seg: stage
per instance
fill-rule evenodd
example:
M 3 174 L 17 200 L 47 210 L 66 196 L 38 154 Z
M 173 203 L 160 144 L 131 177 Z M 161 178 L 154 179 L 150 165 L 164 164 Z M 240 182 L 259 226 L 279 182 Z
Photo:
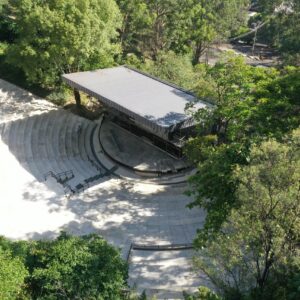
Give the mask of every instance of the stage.
M 155 146 L 145 137 L 139 137 L 123 128 L 113 122 L 106 119 L 102 124 L 99 137 L 103 150 L 107 156 L 119 164 L 132 170 L 146 173 L 167 174 L 175 173 L 186 170 L 192 166 L 185 158 L 176 159 L 166 152 Z

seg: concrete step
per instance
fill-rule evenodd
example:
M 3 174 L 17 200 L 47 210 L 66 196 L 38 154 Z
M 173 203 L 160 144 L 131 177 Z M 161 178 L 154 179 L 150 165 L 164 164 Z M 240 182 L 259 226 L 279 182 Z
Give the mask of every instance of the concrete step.
M 111 167 L 113 167 L 113 164 L 109 165 L 111 166 L 106 166 L 104 162 L 102 160 L 101 153 L 102 155 L 102 150 L 99 143 L 98 134 L 98 129 L 100 126 L 93 123 L 87 130 L 85 142 L 85 146 L 87 153 L 89 157 L 94 163 L 97 166 L 105 171 Z M 93 149 L 91 148 L 94 147 Z
M 79 141 L 81 132 L 83 128 L 85 123 L 89 121 L 82 118 L 75 116 L 72 120 L 72 131 L 71 135 L 72 149 L 72 156 L 76 159 L 77 167 L 81 172 L 85 179 L 90 177 L 96 175 L 97 172 L 92 168 L 91 169 L 90 163 L 82 159 L 81 155 L 80 154 L 80 143 Z
M 38 116 L 34 116 L 23 120 L 26 120 L 25 129 L 23 138 L 24 148 L 24 152 L 29 165 L 32 171 L 32 173 L 39 181 L 43 180 L 43 175 L 45 168 L 49 163 L 46 155 L 43 156 L 43 158 L 40 158 L 40 153 L 39 156 L 37 153 L 38 149 L 36 149 L 36 144 L 33 145 L 33 141 L 35 141 L 36 137 L 33 137 L 33 128 L 35 127 L 38 120 Z M 46 114 L 45 113 L 45 118 L 44 122 L 48 122 L 48 118 Z M 38 156 L 36 159 L 37 154 Z
M 132 250 L 129 263 L 129 283 L 131 287 L 135 287 L 139 293 L 146 289 L 147 295 L 153 296 L 153 293 L 161 299 L 161 297 L 166 297 L 166 294 L 175 293 L 172 297 L 178 297 L 184 290 L 190 293 L 195 292 L 200 285 L 209 285 L 210 283 L 207 277 L 204 274 L 194 273 L 192 263 L 193 250 L 163 251 L 154 251 Z M 182 298 L 173 298 L 177 300 Z

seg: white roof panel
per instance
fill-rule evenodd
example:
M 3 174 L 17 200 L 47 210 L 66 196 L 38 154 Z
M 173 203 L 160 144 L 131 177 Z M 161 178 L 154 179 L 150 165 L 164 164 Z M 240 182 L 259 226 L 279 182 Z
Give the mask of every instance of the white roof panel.
M 92 92 L 93 95 L 99 96 L 100 99 L 106 99 L 162 127 L 168 127 L 190 118 L 185 112 L 186 103 L 197 101 L 196 108 L 204 108 L 211 105 L 205 102 L 200 101 L 192 94 L 177 87 L 140 72 L 124 66 L 117 67 L 92 71 L 81 72 L 63 75 L 63 78 L 72 86 L 87 92 Z

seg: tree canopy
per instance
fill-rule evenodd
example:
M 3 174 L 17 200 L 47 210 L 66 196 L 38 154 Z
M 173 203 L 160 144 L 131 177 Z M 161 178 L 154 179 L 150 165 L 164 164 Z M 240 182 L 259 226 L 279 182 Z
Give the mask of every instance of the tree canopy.
M 232 210 L 228 218 L 213 239 L 208 241 L 206 247 L 200 249 L 195 264 L 210 277 L 215 285 L 219 288 L 226 299 L 231 299 L 247 295 L 252 295 L 253 299 L 288 299 L 287 294 L 297 293 L 297 289 L 281 290 L 277 287 L 269 287 L 270 278 L 284 265 L 287 270 L 299 250 L 297 246 L 299 240 L 300 226 L 300 196 L 299 191 L 300 185 L 300 128 L 282 143 L 272 140 L 264 142 L 259 146 L 255 145 L 251 147 L 248 166 L 236 167 L 233 175 L 239 183 L 235 192 L 236 199 L 239 203 L 239 207 Z M 299 277 L 300 268 L 296 271 Z
M 208 211 L 204 228 L 198 234 L 203 237 L 203 242 L 213 231 L 217 230 L 233 207 L 238 205 L 234 194 L 238 184 L 237 178 L 233 176 L 233 170 L 236 165 L 248 165 L 250 146 L 256 142 L 260 142 L 269 137 L 281 138 L 286 133 L 298 127 L 300 123 L 299 104 L 299 82 L 300 74 L 299 69 L 293 68 L 286 69 L 279 72 L 274 69 L 257 68 L 248 66 L 239 58 L 230 57 L 228 59 L 202 71 L 206 79 L 199 87 L 199 94 L 208 95 L 215 103 L 215 109 L 209 111 L 203 110 L 196 112 L 195 117 L 199 122 L 197 137 L 191 138 L 187 145 L 186 151 L 191 160 L 198 164 L 199 172 L 190 179 L 191 189 L 189 194 L 194 196 L 192 206 L 199 205 Z
M 193 52 L 194 60 L 194 64 L 198 63 L 200 57 L 203 52 L 216 38 L 223 39 L 229 36 L 237 30 L 241 25 L 246 23 L 246 10 L 249 4 L 249 0 L 238 0 L 222 1 L 218 0 L 206 1 L 186 0 L 188 1 L 170 0 L 166 1 L 138 0 L 119 0 L 118 3 L 124 16 L 124 21 L 121 33 L 121 37 L 122 43 L 126 52 L 140 53 L 146 57 L 151 57 L 156 59 L 159 52 L 172 50 L 176 53 L 182 53 Z
M 52 241 L 12 242 L 1 237 L 0 242 L 0 295 L 1 299 L 19 299 L 18 296 L 23 295 L 31 299 L 122 299 L 122 290 L 126 288 L 127 270 L 126 262 L 121 259 L 119 251 L 112 247 L 107 242 L 97 235 L 91 235 L 80 237 L 75 237 L 62 233 L 57 239 Z
M 121 25 L 121 17 L 119 9 L 114 0 L 85 0 L 81 1 L 71 0 L 31 1 L 25 0 L 21 0 L 14 3 L 15 21 L 17 29 L 17 38 L 14 42 L 8 49 L 8 61 L 24 71 L 29 81 L 41 84 L 47 86 L 53 86 L 59 82 L 61 74 L 108 66 L 114 62 L 114 55 L 119 52 L 119 47 L 116 41 L 117 37 L 117 30 Z

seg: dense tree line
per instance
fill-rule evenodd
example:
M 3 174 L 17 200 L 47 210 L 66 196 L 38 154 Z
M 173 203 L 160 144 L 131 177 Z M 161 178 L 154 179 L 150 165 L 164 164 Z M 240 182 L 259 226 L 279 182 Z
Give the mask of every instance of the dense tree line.
M 57 86 L 61 73 L 105 67 L 120 62 L 129 53 L 133 53 L 143 58 L 157 59 L 160 52 L 172 51 L 177 54 L 191 53 L 193 63 L 197 64 L 201 55 L 213 41 L 225 39 L 238 30 L 240 26 L 246 24 L 246 12 L 250 2 L 246 0 L 212 1 L 202 1 L 190 0 L 186 1 L 172 0 L 165 1 L 139 0 L 121 0 L 116 2 L 112 0 L 62 0 L 41 1 L 9 0 L 3 2 L 0 22 L 1 40 L 6 46 L 7 62 L 23 71 L 28 81 L 40 84 L 49 88 Z
M 24 73 L 27 81 L 52 89 L 60 85 L 60 77 L 62 73 L 106 67 L 112 65 L 127 62 L 128 56 L 135 55 L 143 62 L 150 60 L 159 64 L 159 58 L 168 53 L 189 57 L 193 65 L 197 65 L 201 56 L 212 43 L 219 41 L 226 41 L 229 37 L 236 36 L 241 30 L 245 30 L 248 18 L 247 13 L 252 1 L 246 0 L 211 1 L 201 0 L 189 0 L 185 1 L 173 0 L 164 1 L 138 0 L 78 0 L 48 1 L 3 0 L 0 4 L 0 54 L 5 62 Z M 295 1 L 284 1 L 287 6 L 282 6 L 282 1 L 274 0 L 270 1 L 258 0 L 259 15 L 254 18 L 261 20 L 269 20 L 268 25 L 262 32 L 268 41 L 280 50 L 289 63 L 297 64 L 297 56 L 299 52 L 299 3 Z
M 197 137 L 190 139 L 186 149 L 188 155 L 198 166 L 198 173 L 190 179 L 191 188 L 189 193 L 194 200 L 189 207 L 199 206 L 208 211 L 204 228 L 198 231 L 195 246 L 200 252 L 195 264 L 210 277 L 224 299 L 297 299 L 299 292 L 299 242 L 300 208 L 299 180 L 300 176 L 299 135 L 300 117 L 300 68 L 290 67 L 279 70 L 268 68 L 259 68 L 246 65 L 242 59 L 230 55 L 212 67 L 205 66 L 200 68 L 202 76 L 205 80 L 198 81 L 197 91 L 199 96 L 209 98 L 215 105 L 214 109 L 197 111 L 193 116 L 199 121 Z

